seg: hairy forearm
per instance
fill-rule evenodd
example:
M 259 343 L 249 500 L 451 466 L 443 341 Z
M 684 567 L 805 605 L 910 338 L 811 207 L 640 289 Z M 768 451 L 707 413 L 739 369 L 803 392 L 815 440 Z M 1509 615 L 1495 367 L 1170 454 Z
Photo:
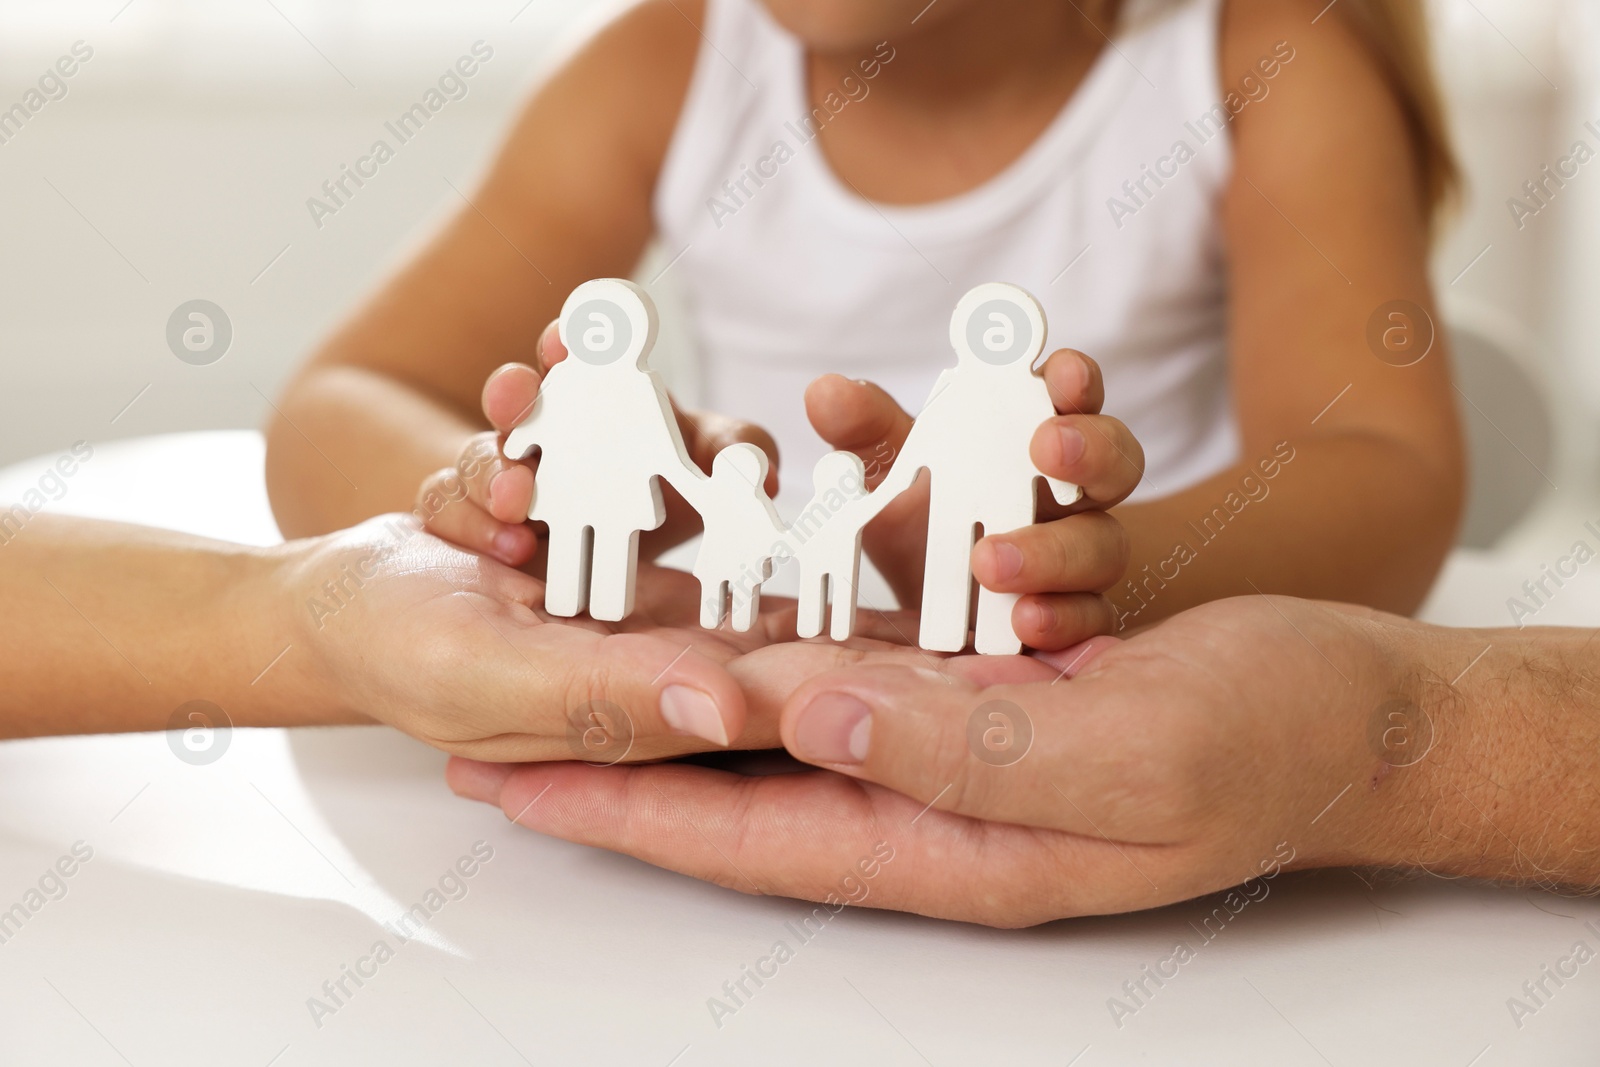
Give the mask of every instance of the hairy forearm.
M 333 365 L 311 367 L 293 384 L 274 413 L 268 429 L 267 484 L 275 516 L 284 535 L 291 538 L 329 532 L 386 512 L 410 510 L 424 476 L 456 462 L 466 438 L 485 427 L 419 390 L 381 373 L 356 367 Z
M 300 604 L 284 579 L 293 548 L 257 549 L 136 526 L 41 515 L 0 548 L 0 648 L 0 737 L 166 729 L 177 708 L 199 699 L 219 706 L 235 725 L 285 725 L 354 720 L 330 704 L 308 649 L 295 649 Z
M 1243 456 L 1239 463 L 1195 486 L 1151 502 L 1123 505 L 1113 511 L 1130 536 L 1131 557 L 1125 580 L 1108 591 L 1123 629 L 1145 625 L 1205 602 L 1229 596 L 1274 593 L 1363 604 L 1393 612 L 1410 613 L 1422 602 L 1453 539 L 1459 504 L 1457 482 L 1397 444 L 1377 437 L 1349 434 L 1286 440 Z
M 1593 631 L 1547 628 L 1459 631 L 1426 628 L 1419 673 L 1454 685 L 1421 687 L 1419 703 L 1430 716 L 1435 737 L 1429 756 L 1396 774 L 1417 770 L 1417 803 L 1410 818 L 1398 821 L 1413 862 L 1434 871 L 1573 889 L 1600 889 L 1600 647 Z
M 1308 850 L 1309 866 L 1348 865 L 1415 870 L 1580 891 L 1600 890 L 1600 647 L 1595 631 L 1549 628 L 1470 630 L 1444 628 L 1338 606 L 1364 632 L 1365 660 L 1341 660 L 1352 693 L 1364 694 L 1345 710 L 1344 741 L 1356 758 L 1352 780 L 1317 817 L 1315 847 Z

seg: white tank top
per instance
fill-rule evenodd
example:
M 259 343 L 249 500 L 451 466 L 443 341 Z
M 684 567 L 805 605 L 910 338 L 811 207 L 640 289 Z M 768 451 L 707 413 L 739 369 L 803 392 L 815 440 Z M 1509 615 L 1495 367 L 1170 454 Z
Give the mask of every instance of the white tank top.
M 790 518 L 809 496 L 813 463 L 827 450 L 804 416 L 803 395 L 807 383 L 828 371 L 876 381 L 914 415 L 940 371 L 955 362 L 947 337 L 950 313 L 964 291 L 983 281 L 1011 281 L 1036 295 L 1047 313 L 1050 349 L 1070 347 L 1086 351 L 1104 367 L 1108 413 L 1123 420 L 1144 445 L 1148 475 L 1135 498 L 1168 495 L 1233 463 L 1239 450 L 1226 373 L 1226 265 L 1217 203 L 1231 166 L 1229 136 L 1219 108 L 1218 0 L 1187 0 L 1122 30 L 1037 141 L 995 177 L 956 197 L 912 206 L 878 205 L 860 197 L 833 172 L 808 124 L 803 47 L 754 0 L 707 0 L 705 39 L 653 199 L 658 231 L 689 305 L 704 407 L 767 426 L 779 442 L 783 476 L 778 508 Z M 873 80 L 859 77 L 824 106 L 870 108 Z M 876 76 L 892 77 L 892 57 Z

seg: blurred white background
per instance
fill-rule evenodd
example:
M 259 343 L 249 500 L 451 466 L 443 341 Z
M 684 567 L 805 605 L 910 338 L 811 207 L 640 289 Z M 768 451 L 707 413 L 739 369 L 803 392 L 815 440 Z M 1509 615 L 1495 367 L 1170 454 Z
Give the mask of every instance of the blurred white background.
M 9 108 L 78 40 L 94 48 L 61 99 L 48 103 L 0 148 L 0 465 L 68 445 L 172 430 L 259 425 L 291 368 L 350 305 L 460 201 L 449 183 L 468 192 L 543 61 L 605 9 L 591 0 L 4 0 L 0 10 L 0 109 Z M 1481 434 L 1511 443 L 1530 463 L 1509 476 L 1554 486 L 1509 540 L 1529 551 L 1570 544 L 1584 518 L 1599 517 L 1600 369 L 1594 325 L 1600 281 L 1600 161 L 1588 166 L 1519 231 L 1505 202 L 1580 137 L 1600 143 L 1583 123 L 1600 124 L 1600 0 L 1437 0 L 1439 59 L 1470 184 L 1467 210 L 1438 247 L 1435 275 L 1446 316 L 1521 358 L 1555 409 L 1555 455 L 1545 458 L 1516 414 L 1498 417 L 1496 388 L 1470 399 L 1486 412 Z M 448 105 L 336 215 L 315 226 L 305 203 L 479 39 L 495 50 L 462 99 Z M 194 297 L 214 301 L 231 317 L 235 338 L 225 358 L 209 367 L 183 364 L 167 349 L 164 327 L 175 306 Z

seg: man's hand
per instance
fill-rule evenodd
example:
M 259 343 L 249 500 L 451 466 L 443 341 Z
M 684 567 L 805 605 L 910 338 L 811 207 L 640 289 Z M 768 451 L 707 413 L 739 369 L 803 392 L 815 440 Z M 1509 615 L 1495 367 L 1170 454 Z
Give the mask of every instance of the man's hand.
M 1331 865 L 1412 866 L 1453 873 L 1591 884 L 1600 879 L 1595 716 L 1591 707 L 1564 709 L 1547 694 L 1516 713 L 1495 702 L 1525 683 L 1539 688 L 1579 650 L 1581 635 L 1556 630 L 1535 653 L 1516 632 L 1444 631 L 1366 610 L 1281 598 L 1249 597 L 1192 609 L 1124 642 L 1103 636 L 1044 662 L 1038 659 L 965 657 L 937 672 L 864 654 L 859 664 L 809 680 L 785 703 L 780 732 L 790 752 L 821 770 L 749 778 L 700 767 L 491 766 L 452 760 L 449 777 L 457 793 L 494 803 L 530 829 L 623 852 L 742 891 L 823 900 L 883 841 L 895 856 L 878 868 L 862 904 L 1010 927 L 1077 915 L 1120 912 L 1178 901 L 1292 868 Z
M 535 489 L 536 457 L 520 462 L 506 459 L 502 450 L 506 435 L 530 414 L 546 373 L 568 355 L 553 321 L 542 334 L 538 351 L 539 369 L 515 362 L 498 367 L 486 381 L 482 396 L 483 411 L 494 429 L 468 437 L 454 466 L 442 468 L 428 476 L 419 488 L 415 510 L 429 532 L 472 551 L 486 554 L 508 565 L 520 568 L 535 560 L 541 546 L 534 527 L 525 522 Z M 757 426 L 715 414 L 685 411 L 673 406 L 679 429 L 693 462 L 709 474 L 714 456 L 728 445 L 749 442 L 761 448 L 769 458 L 768 494 L 777 494 L 778 448 L 769 433 Z M 645 532 L 641 544 L 643 558 L 650 559 L 694 535 L 700 528 L 699 517 L 671 486 L 662 487 L 668 515 L 660 529 Z
M 1099 365 L 1082 353 L 1063 349 L 1052 354 L 1041 369 L 1058 414 L 1037 428 L 1030 454 L 1040 473 L 1082 486 L 1084 496 L 1069 508 L 1058 505 L 1046 491 L 1038 495 L 1038 523 L 1015 532 L 984 537 L 973 549 L 972 574 L 986 589 L 1024 594 L 1013 609 L 1012 624 L 1019 638 L 1032 648 L 1059 649 L 1112 629 L 1116 617 L 1105 593 L 1122 578 L 1129 559 L 1129 541 L 1120 523 L 1106 512 L 1133 492 L 1143 473 L 1143 452 L 1137 440 L 1119 420 L 1100 414 L 1105 395 Z M 867 466 L 869 486 L 876 486 L 888 472 L 915 420 L 878 386 L 829 374 L 811 383 L 804 400 L 813 427 L 831 446 L 856 453 Z M 928 517 L 928 484 L 924 479 L 890 503 L 865 530 L 864 545 L 870 558 L 886 577 L 902 605 L 916 606 L 920 601 Z

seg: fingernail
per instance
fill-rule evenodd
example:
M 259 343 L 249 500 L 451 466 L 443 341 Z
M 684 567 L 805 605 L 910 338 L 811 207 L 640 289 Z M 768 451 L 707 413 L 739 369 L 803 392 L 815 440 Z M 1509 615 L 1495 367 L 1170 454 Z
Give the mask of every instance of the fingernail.
M 812 700 L 802 713 L 797 724 L 795 736 L 798 757 L 813 762 L 843 764 L 861 764 L 866 757 L 870 740 L 871 716 L 868 706 L 855 697 L 840 693 L 825 693 Z
M 1090 369 L 1087 359 L 1080 354 L 1073 361 L 1078 377 L 1078 387 L 1080 392 L 1086 392 L 1091 379 Z
M 511 561 L 520 547 L 520 536 L 515 528 L 508 527 L 499 531 L 493 538 L 493 542 L 496 553 L 504 560 Z
M 671 685 L 662 690 L 660 697 L 660 709 L 663 718 L 675 732 L 698 737 L 720 746 L 727 746 L 728 738 L 725 726 L 714 700 L 702 691 L 684 685 Z
M 1052 634 L 1057 624 L 1057 615 L 1054 609 L 1046 600 L 1034 600 L 1032 604 L 1032 612 L 1035 618 L 1034 626 L 1040 634 Z
M 447 778 L 449 786 L 456 795 L 498 806 L 500 791 L 513 770 L 510 764 L 489 763 L 462 758 L 457 758 L 451 761 Z
M 1072 427 L 1064 427 L 1059 430 L 1059 435 L 1062 463 L 1069 465 L 1075 463 L 1082 455 L 1085 449 L 1086 441 L 1081 431 Z
M 1019 574 L 1023 565 L 1023 555 L 1016 546 L 1008 542 L 996 540 L 989 540 L 985 542 L 990 560 L 989 569 L 993 575 L 993 580 L 1002 582 L 1011 580 Z

